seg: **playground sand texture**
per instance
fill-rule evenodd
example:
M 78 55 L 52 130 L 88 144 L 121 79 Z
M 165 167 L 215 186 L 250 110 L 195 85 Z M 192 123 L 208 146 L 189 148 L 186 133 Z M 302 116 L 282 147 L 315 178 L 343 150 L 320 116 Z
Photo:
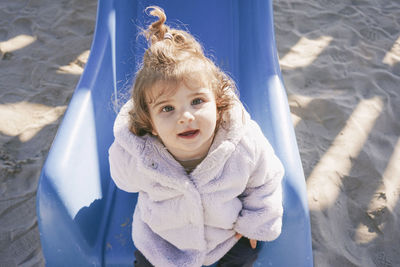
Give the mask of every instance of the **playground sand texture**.
M 400 8 L 400 2 L 384 0 L 274 0 L 274 15 L 277 47 L 305 175 L 311 221 L 313 249 L 315 266 L 400 266 Z M 40 243 L 35 206 L 36 192 L 40 171 L 67 106 L 87 60 L 94 30 L 97 2 L 93 0 L 52 1 L 48 0 L 1 0 L 0 5 L 0 266 L 44 266 Z

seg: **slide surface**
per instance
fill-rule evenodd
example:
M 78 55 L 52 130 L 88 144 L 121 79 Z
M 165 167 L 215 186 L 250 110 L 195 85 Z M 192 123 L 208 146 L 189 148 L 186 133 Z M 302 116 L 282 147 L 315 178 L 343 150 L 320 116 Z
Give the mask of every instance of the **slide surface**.
M 206 53 L 214 58 L 215 62 L 232 76 L 238 85 L 241 99 L 252 117 L 258 122 L 284 164 L 286 172 L 284 179 L 284 213 L 282 234 L 276 241 L 263 243 L 263 247 L 255 266 L 313 266 L 310 225 L 304 177 L 285 92 L 281 77 L 274 37 L 272 0 L 204 0 L 200 1 L 170 0 L 139 1 L 133 0 L 99 0 L 97 23 L 90 56 L 80 81 L 76 89 L 43 168 L 37 192 L 37 213 L 43 251 L 47 266 L 132 266 L 134 259 L 134 246 L 131 239 L 132 214 L 136 203 L 136 194 L 128 194 L 117 189 L 110 177 L 108 161 L 108 149 L 113 140 L 112 129 L 118 106 L 128 96 L 130 84 L 146 46 L 144 38 L 138 36 L 138 30 L 154 20 L 142 12 L 148 5 L 159 5 L 166 11 L 168 25 L 187 29 L 203 43 Z

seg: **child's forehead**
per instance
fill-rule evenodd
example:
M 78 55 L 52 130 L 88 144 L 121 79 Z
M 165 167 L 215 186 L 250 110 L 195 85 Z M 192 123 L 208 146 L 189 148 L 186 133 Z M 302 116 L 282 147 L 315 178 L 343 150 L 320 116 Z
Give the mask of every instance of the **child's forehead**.
M 146 94 L 147 102 L 151 104 L 155 102 L 155 100 L 163 96 L 171 96 L 177 91 L 179 83 L 174 81 L 158 81 L 152 85 L 147 91 Z
M 180 87 L 184 86 L 189 89 L 194 91 L 200 88 L 207 87 L 209 86 L 206 82 L 200 81 L 197 79 L 184 79 L 186 80 L 172 81 L 158 81 L 154 84 L 149 89 L 146 95 L 147 101 L 150 104 L 154 103 L 156 99 L 163 98 L 167 98 L 173 96 L 177 91 Z

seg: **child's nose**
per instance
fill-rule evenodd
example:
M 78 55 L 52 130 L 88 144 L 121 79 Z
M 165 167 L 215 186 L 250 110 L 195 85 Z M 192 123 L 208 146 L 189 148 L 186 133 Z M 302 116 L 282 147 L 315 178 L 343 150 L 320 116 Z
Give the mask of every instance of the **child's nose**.
M 194 117 L 192 113 L 188 111 L 184 111 L 181 116 L 179 120 L 179 124 L 183 124 L 188 122 L 192 122 L 194 119 Z

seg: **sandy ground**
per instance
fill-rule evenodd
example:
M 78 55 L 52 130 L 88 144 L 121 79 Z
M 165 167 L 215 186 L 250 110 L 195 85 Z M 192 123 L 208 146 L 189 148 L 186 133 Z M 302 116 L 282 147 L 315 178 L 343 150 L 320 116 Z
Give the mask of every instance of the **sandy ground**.
M 276 37 L 283 75 L 288 95 L 306 179 L 311 220 L 315 266 L 400 266 L 400 95 L 400 2 L 381 0 L 274 0 Z M 40 0 L 0 0 L 0 266 L 44 266 L 44 261 L 41 252 L 35 208 L 35 195 L 40 171 L 64 112 L 87 59 L 93 34 L 97 4 L 95 0 L 74 0 L 62 1 Z
M 93 0 L 70 0 L 64 1 L 42 0 L 0 0 L 0 198 L 0 267 L 25 266 L 43 266 L 44 262 L 42 257 L 35 208 L 36 192 L 40 171 L 65 110 L 81 74 L 89 52 L 94 30 L 97 2 Z
M 400 266 L 400 125 L 400 1 L 364 0 L 356 1 L 334 0 L 314 0 L 310 1 L 275 1 L 276 35 L 282 71 L 287 90 L 306 179 L 311 220 L 314 258 L 316 266 Z

